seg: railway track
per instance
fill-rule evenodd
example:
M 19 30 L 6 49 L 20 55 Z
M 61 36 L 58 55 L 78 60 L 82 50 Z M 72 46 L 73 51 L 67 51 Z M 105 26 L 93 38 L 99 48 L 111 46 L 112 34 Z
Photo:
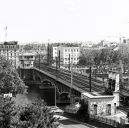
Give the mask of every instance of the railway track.
M 46 65 L 42 64 L 40 66 L 40 69 L 45 71 L 53 75 L 55 75 L 59 78 L 70 83 L 71 83 L 71 71 L 70 71 L 63 69 L 56 69 L 56 67 Z M 90 75 L 86 74 L 85 75 L 74 72 L 73 75 L 73 85 L 86 91 L 89 91 L 89 76 Z M 91 80 L 91 82 L 92 90 L 98 92 L 104 92 L 105 88 L 103 85 L 103 81 L 98 79 L 96 79 L 92 77 Z M 120 91 L 121 89 L 120 94 L 122 91 L 123 95 L 124 93 L 129 94 L 129 90 L 125 88 L 121 88 Z M 38 69 L 39 65 L 36 66 Z
M 59 78 L 68 82 L 71 83 L 71 72 L 67 70 L 63 69 L 56 69 L 56 67 L 49 66 L 41 64 L 40 63 L 40 69 L 45 71 L 53 75 L 55 75 Z M 90 90 L 89 89 L 89 77 L 88 75 L 84 75 L 77 73 L 74 72 L 73 75 L 73 85 L 86 91 Z M 92 90 L 97 92 L 101 92 L 105 90 L 104 89 L 103 82 L 99 80 L 97 80 L 94 78 L 92 78 L 91 81 Z M 37 68 L 39 67 L 39 64 L 38 66 L 34 66 Z

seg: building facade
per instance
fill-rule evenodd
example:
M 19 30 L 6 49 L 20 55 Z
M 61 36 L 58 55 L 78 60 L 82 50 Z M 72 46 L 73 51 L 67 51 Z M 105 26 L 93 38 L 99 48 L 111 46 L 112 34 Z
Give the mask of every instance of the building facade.
M 8 42 L 5 42 L 0 44 L 0 55 L 5 56 L 5 58 L 9 60 L 14 67 L 17 68 L 18 66 L 18 55 L 19 51 L 18 53 L 19 49 L 19 46 L 17 41 L 12 41 Z
M 34 66 L 35 54 L 33 53 L 21 53 L 23 54 L 19 54 L 19 67 L 22 69 L 29 69 L 33 67 Z
M 76 65 L 79 61 L 80 51 L 80 47 L 70 46 L 59 46 L 57 49 L 57 51 L 58 57 L 60 52 L 60 61 L 62 62 L 60 62 L 62 65 L 67 67 L 68 65 L 72 63 L 74 65 Z
M 109 85 L 108 88 L 110 88 L 112 91 L 112 95 L 103 95 L 98 93 L 90 92 L 85 92 L 81 94 L 81 99 L 84 99 L 85 103 L 87 103 L 88 107 L 88 113 L 91 115 L 112 115 L 116 114 L 117 108 L 118 107 L 119 107 L 120 100 L 119 93 L 120 93 L 119 90 L 119 73 L 111 72 L 109 74 L 109 81 L 111 81 L 107 84 Z

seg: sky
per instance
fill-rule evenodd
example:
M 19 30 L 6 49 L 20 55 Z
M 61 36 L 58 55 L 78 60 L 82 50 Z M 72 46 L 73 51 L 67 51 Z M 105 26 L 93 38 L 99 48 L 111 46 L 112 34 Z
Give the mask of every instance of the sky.
M 46 42 L 75 41 L 90 41 L 97 42 L 101 40 L 105 40 L 118 41 L 120 37 L 124 37 L 129 38 L 129 0 L 0 0 L 0 42 L 7 40 L 7 41 L 16 40 L 22 43 L 29 42 L 37 41 Z M 8 34 L 5 37 L 5 31 Z M 6 25 L 7 29 L 5 30 Z

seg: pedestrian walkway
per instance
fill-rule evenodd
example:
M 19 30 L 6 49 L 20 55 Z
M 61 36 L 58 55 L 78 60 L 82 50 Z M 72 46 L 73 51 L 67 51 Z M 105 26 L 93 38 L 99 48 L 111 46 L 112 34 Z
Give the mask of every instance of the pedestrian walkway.
M 59 124 L 58 128 L 98 128 L 98 127 L 91 125 L 90 124 L 78 121 L 71 118 L 59 115 L 55 115 L 56 118 L 60 118 L 59 119 L 60 126 Z

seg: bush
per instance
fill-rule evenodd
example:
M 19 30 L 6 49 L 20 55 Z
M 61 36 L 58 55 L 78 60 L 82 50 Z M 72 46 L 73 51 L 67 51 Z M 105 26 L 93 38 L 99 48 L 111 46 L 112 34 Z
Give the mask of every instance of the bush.
M 55 123 L 59 120 L 58 119 L 54 117 L 54 113 L 52 113 L 50 108 L 47 107 L 43 100 L 37 100 L 37 101 L 31 104 L 22 106 L 23 107 L 19 107 L 19 126 L 22 128 L 43 128 L 41 127 L 48 128 L 57 128 L 58 124 Z
M 4 98 L 2 95 L 0 98 L 0 128 L 10 128 L 14 127 L 17 123 L 15 117 L 17 113 L 15 110 L 16 110 L 16 106 L 14 104 L 14 100 L 13 102 L 12 98 L 8 97 Z

